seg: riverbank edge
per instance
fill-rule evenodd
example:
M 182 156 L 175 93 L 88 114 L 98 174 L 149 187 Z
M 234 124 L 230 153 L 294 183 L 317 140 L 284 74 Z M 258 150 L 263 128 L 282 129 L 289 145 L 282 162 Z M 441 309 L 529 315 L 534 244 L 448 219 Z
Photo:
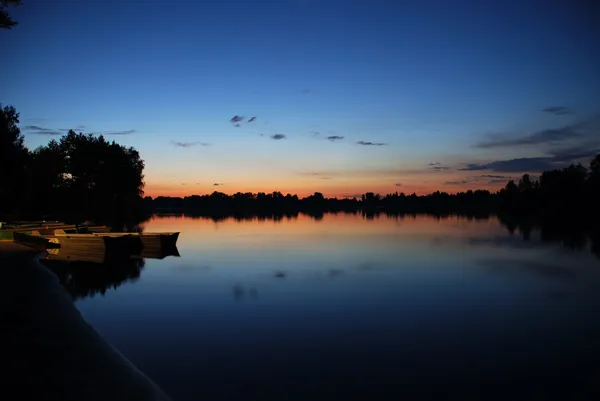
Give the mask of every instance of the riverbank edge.
M 171 398 L 101 336 L 83 317 L 54 274 L 38 263 L 40 252 L 21 245 L 2 241 L 0 245 L 0 263 L 4 277 L 1 294 L 3 314 L 2 331 L 4 345 L 9 345 L 5 363 L 11 367 L 9 375 L 1 377 L 7 387 L 14 387 L 15 393 L 32 399 L 93 400 L 146 400 L 167 401 Z

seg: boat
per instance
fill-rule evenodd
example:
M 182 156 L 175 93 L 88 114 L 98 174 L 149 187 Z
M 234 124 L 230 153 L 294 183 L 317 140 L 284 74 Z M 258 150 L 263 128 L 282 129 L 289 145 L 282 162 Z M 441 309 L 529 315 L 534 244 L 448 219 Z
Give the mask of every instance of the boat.
M 143 246 L 140 237 L 126 233 L 105 233 L 73 234 L 67 233 L 60 229 L 57 229 L 49 242 L 59 244 L 61 249 L 66 248 L 74 250 L 104 250 L 114 252 L 125 252 L 128 254 L 136 254 L 141 252 Z
M 166 250 L 176 247 L 177 240 L 180 233 L 178 232 L 146 232 L 138 233 L 134 232 L 130 233 L 102 232 L 94 232 L 92 227 L 89 232 L 85 234 L 78 234 L 83 235 L 107 236 L 116 237 L 125 235 L 129 235 L 140 239 L 143 247 L 143 249 Z M 55 230 L 55 235 L 62 235 L 61 230 Z
M 52 236 L 45 236 L 41 235 L 39 231 L 21 232 L 17 231 L 12 233 L 12 240 L 16 243 L 24 245 L 42 250 L 52 248 L 57 248 L 59 245 L 51 242 Z

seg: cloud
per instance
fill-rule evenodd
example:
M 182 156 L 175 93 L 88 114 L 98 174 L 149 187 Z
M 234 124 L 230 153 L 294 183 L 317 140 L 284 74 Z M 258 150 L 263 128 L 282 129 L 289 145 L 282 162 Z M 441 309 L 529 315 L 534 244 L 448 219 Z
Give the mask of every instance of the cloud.
M 244 117 L 242 116 L 236 115 L 230 119 L 230 122 L 233 123 L 238 123 L 244 120 Z
M 553 106 L 543 109 L 542 110 L 542 111 L 555 115 L 563 115 L 574 114 L 573 110 L 567 107 L 561 106 Z
M 520 138 L 508 138 L 503 135 L 497 136 L 476 144 L 475 147 L 484 149 L 489 148 L 511 146 L 547 144 L 561 142 L 576 138 L 580 138 L 584 135 L 579 131 L 584 125 L 582 122 L 577 124 L 567 125 L 563 127 L 555 129 L 548 129 L 536 132 Z
M 299 175 L 308 176 L 330 176 L 335 174 L 331 172 L 301 172 L 297 174 Z
M 305 89 L 301 91 L 302 94 L 307 95 L 312 93 L 313 91 L 310 89 Z
M 448 181 L 443 184 L 447 185 L 461 185 L 469 183 L 469 181 L 465 180 L 461 180 L 463 181 Z
M 250 123 L 256 121 L 257 116 L 256 118 L 255 116 L 253 117 L 252 117 L 246 122 Z
M 439 162 L 433 162 L 428 164 L 430 166 L 438 166 L 442 164 Z
M 185 186 L 187 184 L 185 183 L 181 183 L 182 186 Z
M 327 139 L 328 140 L 333 142 L 344 139 L 344 136 L 332 135 L 333 136 L 328 136 Z
M 486 183 L 491 184 L 506 183 L 507 181 L 508 180 L 500 179 L 495 179 L 493 180 L 488 180 L 488 182 Z
M 488 163 L 480 164 L 469 164 L 464 168 L 459 169 L 462 171 L 473 171 L 488 170 L 496 172 L 510 173 L 531 172 L 541 172 L 565 167 L 582 159 L 590 159 L 600 152 L 600 147 L 596 146 L 583 146 L 576 148 L 556 149 L 549 152 L 551 156 L 541 157 L 520 158 L 514 159 L 493 161 Z
M 275 140 L 279 140 L 286 139 L 286 135 L 284 134 L 274 134 L 276 135 L 272 135 L 271 138 Z
M 397 186 L 395 187 L 400 187 L 404 185 L 401 183 L 397 183 L 393 185 Z
M 27 133 L 29 134 L 40 135 L 52 135 L 50 136 L 59 135 L 63 135 L 63 133 L 59 130 L 57 130 L 45 127 L 34 125 L 28 125 L 23 127 L 23 130 L 28 131 Z
M 449 170 L 449 167 L 437 166 L 433 166 L 435 167 L 431 167 L 430 170 L 437 171 L 442 171 Z
M 66 128 L 56 129 L 49 128 L 36 125 L 28 125 L 23 127 L 24 130 L 28 131 L 29 134 L 42 135 L 62 135 L 66 132 L 70 131 L 71 129 Z M 88 134 L 97 135 L 128 135 L 138 132 L 132 128 L 131 130 L 115 131 L 105 131 L 91 132 Z M 85 131 L 86 127 L 82 125 L 78 125 L 74 128 L 72 130 L 78 132 Z
M 388 144 L 384 143 L 381 143 L 366 141 L 358 141 L 357 143 L 358 145 L 367 146 L 384 146 Z
M 511 179 L 511 177 L 510 176 L 492 175 L 480 175 L 480 177 L 485 178 L 502 179 Z
M 317 136 L 315 135 L 320 135 L 320 133 L 315 131 L 311 131 L 311 134 Z
M 233 125 L 235 126 L 234 127 L 238 128 L 242 126 L 238 123 L 237 123 Z
M 171 141 L 171 144 L 177 147 L 186 148 L 192 147 L 195 146 L 210 146 L 210 144 L 209 143 L 199 142 L 187 142 Z
M 97 132 L 93 132 L 90 134 L 105 135 L 128 135 L 136 133 L 138 131 L 131 129 L 133 130 L 115 131 L 109 131 Z
M 213 186 L 222 186 L 225 184 L 223 183 L 213 183 Z
M 88 130 L 87 129 L 86 126 L 82 125 L 77 125 L 76 127 L 72 128 L 75 131 L 79 131 L 79 132 Z M 72 129 L 66 128 L 61 128 L 60 131 L 67 132 Z

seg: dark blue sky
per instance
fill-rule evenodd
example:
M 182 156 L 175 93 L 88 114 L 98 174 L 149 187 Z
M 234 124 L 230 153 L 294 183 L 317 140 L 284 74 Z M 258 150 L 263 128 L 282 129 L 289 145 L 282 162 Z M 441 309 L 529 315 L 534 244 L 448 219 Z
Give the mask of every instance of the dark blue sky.
M 488 175 L 512 176 L 585 158 L 599 147 L 600 77 L 600 13 L 593 1 L 349 1 L 311 0 L 183 2 L 51 1 L 28 1 L 12 13 L 20 25 L 3 34 L 2 52 L 6 57 L 0 78 L 0 103 L 14 105 L 21 113 L 21 126 L 30 147 L 42 144 L 62 129 L 79 127 L 83 132 L 103 132 L 122 143 L 137 147 L 147 162 L 147 193 L 207 193 L 219 182 L 226 193 L 238 190 L 308 192 L 319 190 L 329 195 L 344 196 L 367 190 L 420 192 L 436 188 L 452 191 L 468 187 L 498 187 Z M 232 116 L 257 117 L 255 122 L 230 123 Z

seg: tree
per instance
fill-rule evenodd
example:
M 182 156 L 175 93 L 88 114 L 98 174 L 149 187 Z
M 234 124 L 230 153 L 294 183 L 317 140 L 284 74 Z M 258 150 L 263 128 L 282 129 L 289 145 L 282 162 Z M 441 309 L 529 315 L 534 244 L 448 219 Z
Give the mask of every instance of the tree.
M 23 197 L 26 186 L 26 167 L 29 157 L 29 153 L 24 144 L 24 138 L 17 125 L 19 122 L 19 115 L 13 106 L 7 106 L 2 108 L 0 104 L 0 213 L 13 213 Z
M 8 6 L 18 6 L 22 4 L 20 0 L 0 0 L 0 28 L 6 29 L 10 29 L 14 26 L 19 23 L 15 21 L 9 15 L 7 10 Z
M 57 147 L 65 166 L 56 166 L 56 174 L 62 174 L 62 178 L 54 176 L 54 180 L 62 180 L 61 184 L 64 188 L 63 194 L 68 194 L 68 202 L 76 210 L 80 210 L 86 213 L 86 218 L 90 218 L 92 214 L 100 218 L 107 217 L 99 211 L 104 211 L 110 216 L 114 216 L 117 212 L 125 217 L 132 214 L 135 208 L 141 205 L 144 185 L 143 178 L 144 163 L 139 154 L 134 148 L 127 148 L 114 142 L 109 142 L 101 135 L 97 137 L 90 135 L 78 134 L 71 130 L 61 140 Z M 46 153 L 51 149 L 45 149 Z

